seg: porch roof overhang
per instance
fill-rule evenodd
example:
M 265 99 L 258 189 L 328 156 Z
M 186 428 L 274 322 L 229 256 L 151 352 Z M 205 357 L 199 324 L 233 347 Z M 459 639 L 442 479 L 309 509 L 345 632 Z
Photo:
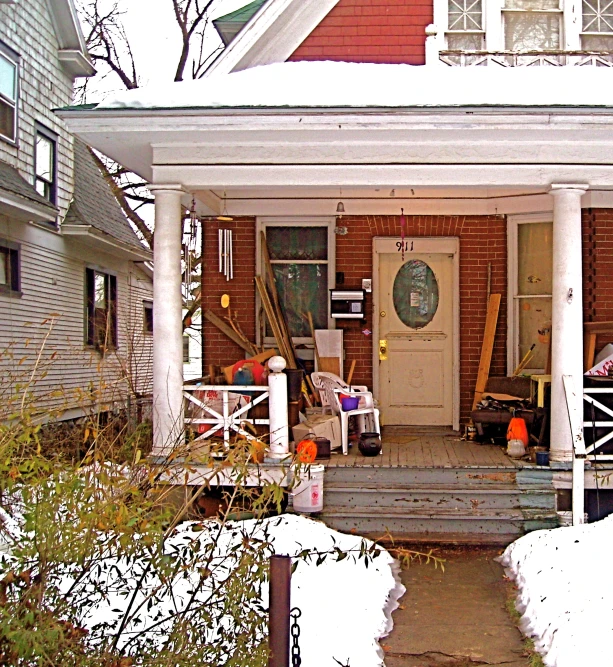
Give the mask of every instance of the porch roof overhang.
M 257 74 L 242 72 L 168 91 L 168 96 L 156 90 L 93 109 L 65 109 L 58 112 L 75 134 L 150 182 L 180 184 L 214 212 L 219 212 L 225 192 L 227 209 L 231 214 L 244 215 L 303 212 L 325 215 L 333 214 L 342 187 L 344 201 L 355 203 L 355 213 L 397 213 L 401 204 L 414 212 L 461 213 L 498 213 L 521 212 L 523 199 L 530 198 L 525 210 L 551 210 L 549 190 L 551 183 L 584 183 L 590 186 L 589 205 L 613 205 L 613 166 L 610 158 L 613 146 L 613 95 L 592 93 L 585 104 L 571 103 L 584 95 L 538 95 L 536 104 L 508 104 L 513 97 L 499 85 L 492 99 L 481 93 L 453 94 L 417 92 L 409 97 L 382 95 L 381 105 L 359 105 L 345 81 L 342 90 L 308 100 L 309 92 L 293 90 L 287 95 L 273 94 L 268 105 L 262 92 L 235 93 L 227 82 L 243 75 L 252 85 L 259 80 Z M 388 81 L 395 73 L 424 83 L 428 68 L 390 69 L 383 65 L 381 70 L 349 70 L 343 67 L 338 72 L 381 74 Z M 355 104 L 325 104 L 325 100 L 339 97 Z M 600 80 L 600 75 L 590 71 L 587 80 Z M 317 91 L 309 78 L 307 89 Z M 518 88 L 518 78 L 508 79 Z M 280 67 L 310 63 L 287 63 Z M 270 85 L 270 75 L 261 80 Z M 525 92 L 517 98 L 526 102 Z M 569 80 L 580 81 L 575 73 Z

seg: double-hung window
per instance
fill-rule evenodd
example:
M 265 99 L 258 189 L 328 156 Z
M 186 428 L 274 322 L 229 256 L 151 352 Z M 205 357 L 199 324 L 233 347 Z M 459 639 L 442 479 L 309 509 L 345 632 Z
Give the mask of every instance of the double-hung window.
M 11 295 L 20 295 L 20 259 L 19 255 L 20 249 L 18 244 L 0 239 L 0 294 Z
M 313 221 L 291 221 L 265 222 L 261 223 L 265 233 L 272 267 L 282 309 L 288 322 L 290 332 L 295 342 L 305 342 L 311 338 L 308 313 L 312 316 L 315 329 L 325 329 L 333 327 L 329 312 L 329 289 L 335 286 L 335 264 L 334 221 Z M 272 338 L 272 333 L 266 329 L 265 338 Z
M 86 343 L 102 351 L 117 347 L 117 281 L 116 276 L 90 268 L 86 268 Z
M 504 35 L 504 50 L 516 52 L 559 50 L 561 46 L 562 20 L 563 15 L 559 0 L 505 0 L 502 12 Z
M 17 55 L 11 50 L 0 43 L 0 137 L 11 142 L 15 142 L 17 137 L 17 117 L 18 101 L 19 79 L 19 61 Z
M 57 136 L 49 130 L 38 125 L 36 126 L 35 165 L 35 186 L 38 193 L 52 204 L 56 204 L 56 192 L 57 188 L 56 177 L 56 158 Z

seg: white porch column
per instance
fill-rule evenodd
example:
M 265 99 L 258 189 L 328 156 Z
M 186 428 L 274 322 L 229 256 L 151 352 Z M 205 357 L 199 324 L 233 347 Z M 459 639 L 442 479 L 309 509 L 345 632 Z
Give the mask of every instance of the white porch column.
M 153 330 L 153 455 L 163 455 L 169 453 L 181 440 L 183 432 L 183 399 L 182 395 L 183 377 L 181 272 L 182 211 L 181 204 L 182 188 L 178 185 L 151 185 L 150 189 L 155 199 L 155 216 Z
M 269 394 L 269 411 L 270 447 L 269 458 L 280 460 L 287 458 L 289 451 L 289 438 L 287 392 L 287 376 L 282 372 L 286 367 L 286 362 L 284 358 L 279 356 L 274 356 L 267 362 L 270 372 L 268 376 Z
M 589 186 L 570 184 L 555 184 L 550 187 L 554 199 L 553 216 L 553 274 L 552 297 L 552 362 L 550 450 L 550 460 L 560 462 L 571 462 L 573 457 L 573 449 L 571 431 L 562 375 L 572 376 L 575 387 L 582 388 L 583 363 L 582 257 L 581 214 L 581 197 Z M 579 404 L 575 408 L 582 414 L 582 392 L 579 391 L 576 400 Z

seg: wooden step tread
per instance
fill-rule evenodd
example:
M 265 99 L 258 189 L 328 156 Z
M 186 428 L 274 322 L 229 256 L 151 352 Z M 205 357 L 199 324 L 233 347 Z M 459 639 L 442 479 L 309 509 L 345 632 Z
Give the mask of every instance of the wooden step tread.
M 417 483 L 404 485 L 400 484 L 385 485 L 368 483 L 358 485 L 354 482 L 338 482 L 334 481 L 326 483 L 324 479 L 325 492 L 380 493 L 384 494 L 399 493 L 432 493 L 467 494 L 485 495 L 515 493 L 544 495 L 545 494 L 555 494 L 555 490 L 552 486 L 538 485 L 531 485 L 527 488 L 512 484 L 498 484 L 490 487 L 462 485 Z
M 526 508 L 522 509 L 477 509 L 468 511 L 463 508 L 434 508 L 430 509 L 396 508 L 376 508 L 375 512 L 372 508 L 365 508 L 346 506 L 329 506 L 317 515 L 323 519 L 335 517 L 371 517 L 377 519 L 387 518 L 392 519 L 404 519 L 427 518 L 463 520 L 503 520 L 518 521 L 557 518 L 555 510 L 547 510 Z

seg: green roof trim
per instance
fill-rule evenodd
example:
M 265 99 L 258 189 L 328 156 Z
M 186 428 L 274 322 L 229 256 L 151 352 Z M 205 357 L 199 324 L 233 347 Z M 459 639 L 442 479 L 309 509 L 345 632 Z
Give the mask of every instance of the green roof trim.
M 253 2 L 231 13 L 218 18 L 212 22 L 226 46 L 233 40 L 240 31 L 262 7 L 268 0 L 254 0 Z

